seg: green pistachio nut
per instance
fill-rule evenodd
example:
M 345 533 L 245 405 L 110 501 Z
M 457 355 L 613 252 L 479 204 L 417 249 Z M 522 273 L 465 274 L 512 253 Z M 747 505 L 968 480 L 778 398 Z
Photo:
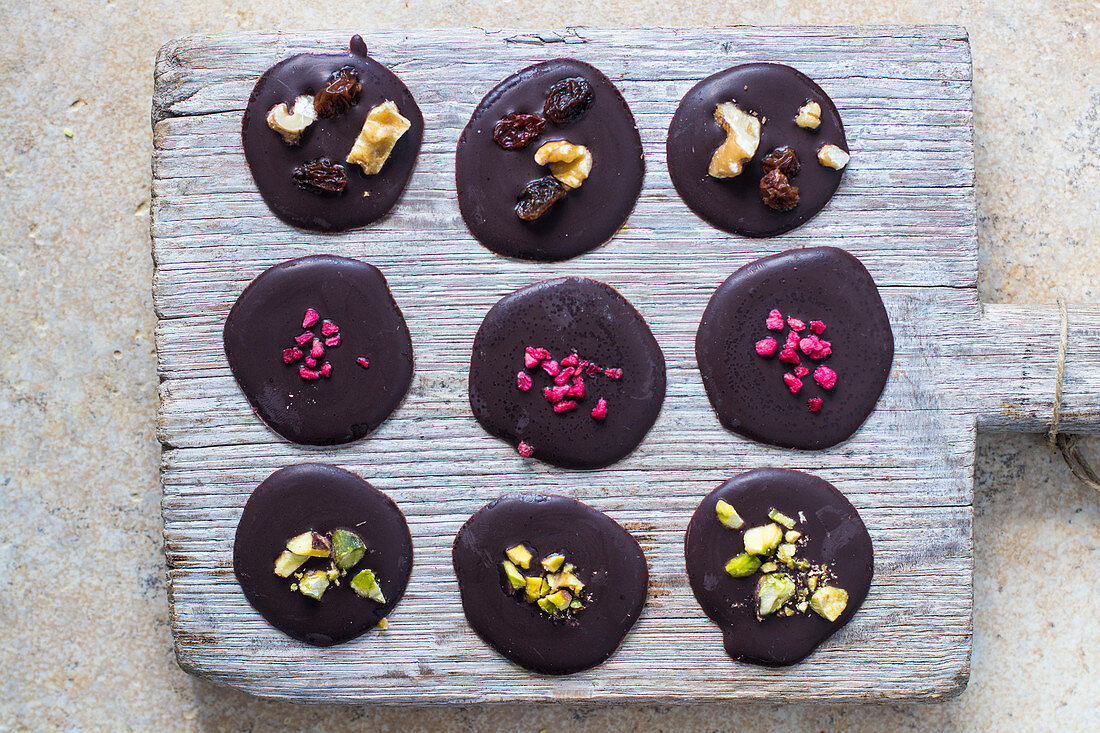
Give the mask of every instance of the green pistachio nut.
M 327 538 L 313 531 L 309 531 L 296 536 L 287 542 L 286 549 L 295 554 L 313 557 L 328 557 L 331 552 L 331 544 Z
M 793 529 L 796 523 L 795 520 L 773 508 L 769 510 L 768 517 L 774 521 L 780 524 L 789 530 Z
M 831 622 L 836 621 L 846 608 L 848 600 L 848 592 L 841 588 L 830 586 L 822 586 L 813 593 L 810 600 L 810 608 L 819 615 Z
M 356 574 L 351 580 L 350 585 L 353 591 L 361 597 L 367 598 L 383 605 L 386 601 L 375 574 L 371 569 L 363 569 Z
M 307 556 L 294 554 L 288 550 L 284 550 L 279 556 L 276 561 L 274 571 L 276 575 L 286 578 L 292 574 L 303 564 L 308 560 Z
M 725 571 L 732 577 L 746 577 L 751 575 L 757 571 L 761 566 L 761 562 L 759 558 L 753 555 L 747 553 L 743 553 L 732 558 L 728 561 L 725 567 Z
M 304 573 L 300 579 L 298 585 L 298 591 L 304 595 L 315 599 L 319 601 L 331 582 L 330 581 L 327 570 L 313 570 Z
M 348 570 L 359 562 L 365 554 L 367 548 L 360 536 L 348 530 L 338 529 L 333 532 L 331 542 L 333 560 L 340 570 Z
M 745 531 L 744 536 L 745 551 L 749 554 L 756 555 L 767 555 L 772 553 L 782 541 L 783 533 L 782 529 L 778 524 L 771 523 L 766 525 L 751 528 Z
M 554 573 L 560 570 L 565 562 L 565 556 L 561 553 L 554 553 L 542 559 L 540 563 L 544 570 L 550 573 Z
M 730 529 L 740 529 L 744 524 L 743 520 L 732 505 L 723 500 L 719 499 L 716 504 L 716 512 L 719 522 L 724 526 Z
M 524 544 L 518 544 L 507 549 L 505 553 L 509 560 L 513 562 L 518 567 L 526 570 L 530 568 L 530 564 L 533 558 L 533 555 Z
M 505 560 L 502 563 L 506 577 L 513 589 L 520 589 L 526 587 L 527 579 L 516 567 L 511 561 Z
M 773 573 L 761 577 L 757 585 L 756 594 L 758 618 L 762 618 L 777 611 L 794 595 L 796 588 L 794 580 L 784 573 Z

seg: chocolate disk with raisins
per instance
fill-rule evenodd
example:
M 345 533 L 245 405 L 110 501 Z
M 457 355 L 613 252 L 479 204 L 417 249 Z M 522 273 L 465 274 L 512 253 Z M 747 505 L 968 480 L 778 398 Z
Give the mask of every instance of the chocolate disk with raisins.
M 533 65 L 505 79 L 487 94 L 475 110 L 459 139 L 456 155 L 456 185 L 461 213 L 471 233 L 488 249 L 506 256 L 531 260 L 563 260 L 591 250 L 609 240 L 620 229 L 632 211 L 641 190 L 645 168 L 639 132 L 630 109 L 618 89 L 601 71 L 576 59 L 557 59 Z M 591 172 L 579 187 L 569 191 L 533 222 L 518 217 L 516 206 L 528 183 L 550 176 L 550 169 L 535 162 L 535 152 L 547 142 L 564 140 L 588 148 L 593 158 Z M 531 120 L 511 136 L 510 147 L 528 141 L 523 147 L 504 148 L 494 141 L 494 130 L 503 117 L 513 114 L 540 115 L 543 125 Z M 542 130 L 532 136 L 522 130 Z
M 465 615 L 473 630 L 488 644 L 517 665 L 542 674 L 569 674 L 596 666 L 610 657 L 639 617 L 647 596 L 648 572 L 645 557 L 635 538 L 608 516 L 573 499 L 552 495 L 518 494 L 501 497 L 477 511 L 459 531 L 453 545 L 453 562 Z M 575 566 L 568 572 L 584 586 L 567 597 L 582 607 L 549 613 L 511 584 L 505 570 L 506 551 L 521 544 L 532 554 L 528 569 L 514 564 L 515 571 L 525 576 L 552 578 L 554 574 L 540 565 L 542 560 L 561 554 L 563 562 Z
M 260 194 L 269 207 L 281 220 L 298 227 L 321 231 L 341 231 L 370 224 L 390 211 L 402 193 L 413 170 L 423 137 L 424 119 L 412 95 L 396 75 L 369 56 L 361 36 L 353 36 L 347 54 L 299 54 L 279 62 L 263 74 L 254 87 L 243 116 L 242 133 L 245 156 Z M 391 100 L 410 125 L 397 141 L 379 172 L 367 176 L 361 165 L 346 161 L 372 108 Z M 297 143 L 288 145 L 281 133 L 269 126 L 268 115 L 275 106 L 286 103 L 288 112 L 293 112 L 296 99 L 305 94 L 321 100 L 322 113 L 303 130 Z M 296 170 L 321 159 L 340 167 L 335 178 L 347 177 L 342 192 L 327 191 L 308 184 L 309 179 L 324 186 L 323 177 L 296 175 Z M 354 73 L 336 85 L 337 95 L 321 96 L 334 75 L 349 69 Z M 361 88 L 356 95 L 354 87 L 356 80 Z
M 785 447 L 814 450 L 827 448 L 848 439 L 873 411 L 890 374 L 894 342 L 888 316 L 873 279 L 858 259 L 837 247 L 795 249 L 754 261 L 735 272 L 715 291 L 703 315 L 696 337 L 696 357 L 707 394 L 723 426 L 755 440 Z
M 582 278 L 564 278 L 536 283 L 504 297 L 487 314 L 475 337 L 469 376 L 470 403 L 476 419 L 491 434 L 514 444 L 521 453 L 561 467 L 586 469 L 601 468 L 622 459 L 641 442 L 659 414 L 665 393 L 666 377 L 664 355 L 642 316 L 617 291 L 603 283 Z
M 685 558 L 689 580 L 695 597 L 706 614 L 721 628 L 727 653 L 736 660 L 768 666 L 785 666 L 802 660 L 853 617 L 868 594 L 873 573 L 872 541 L 858 512 L 838 489 L 821 478 L 788 469 L 767 468 L 750 471 L 727 481 L 704 498 L 691 519 L 685 535 Z M 757 586 L 765 574 L 758 570 L 738 578 L 726 571 L 727 562 L 746 553 L 746 530 L 773 524 L 785 534 L 789 529 L 768 516 L 775 509 L 799 536 L 790 535 L 793 555 L 792 565 L 774 559 L 774 553 L 757 559 L 777 563 L 775 573 L 790 579 L 795 592 L 779 609 L 759 618 Z M 847 594 L 845 605 L 832 621 L 814 610 L 813 593 L 823 588 L 839 589 Z M 721 522 L 716 508 L 719 500 L 726 502 L 745 524 L 735 530 Z M 825 591 L 817 600 L 824 601 L 832 591 Z M 803 598 L 808 606 L 798 610 Z
M 245 288 L 230 311 L 222 333 L 228 365 L 255 413 L 278 434 L 298 444 L 329 445 L 354 441 L 373 431 L 400 403 L 412 380 L 413 354 L 409 330 L 380 270 L 364 262 L 330 255 L 316 255 L 283 262 L 263 272 Z
M 840 114 L 829 96 L 810 78 L 788 66 L 772 63 L 741 64 L 712 75 L 695 85 L 683 98 L 670 124 L 666 146 L 668 169 L 673 183 L 686 205 L 702 218 L 719 229 L 749 237 L 774 236 L 793 229 L 816 215 L 830 201 L 844 174 L 818 162 L 817 152 L 826 143 L 848 150 Z M 717 105 L 732 101 L 743 112 L 761 119 L 760 140 L 755 154 L 737 177 L 714 178 L 707 172 L 713 155 L 726 139 L 726 133 L 714 117 Z M 763 160 L 771 151 L 784 146 L 793 149 L 801 170 L 788 181 L 798 188 L 798 204 L 786 211 L 776 211 L 763 202 L 760 183 L 766 172 Z M 815 129 L 801 127 L 794 123 L 801 107 L 809 101 L 820 105 L 820 125 Z
M 248 602 L 273 626 L 293 638 L 318 646 L 328 646 L 350 640 L 370 629 L 390 613 L 404 594 L 412 566 L 412 540 L 404 515 L 391 499 L 358 476 L 335 466 L 320 464 L 299 464 L 278 470 L 262 482 L 249 497 L 237 527 L 234 544 L 233 570 Z M 362 558 L 348 569 L 338 584 L 330 583 L 317 600 L 291 588 L 299 580 L 294 573 L 333 569 L 330 557 L 310 557 L 285 578 L 275 573 L 276 562 L 292 538 L 309 531 L 327 535 L 338 529 L 358 534 L 366 548 Z M 352 589 L 351 580 L 366 568 L 373 572 L 384 602 L 361 596 Z

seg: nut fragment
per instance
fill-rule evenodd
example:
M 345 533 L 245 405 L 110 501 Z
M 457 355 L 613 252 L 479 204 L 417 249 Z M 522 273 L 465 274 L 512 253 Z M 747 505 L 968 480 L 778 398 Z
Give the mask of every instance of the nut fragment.
M 796 550 L 795 545 L 788 543 L 784 543 L 779 545 L 776 551 L 776 559 L 780 562 L 787 564 L 793 564 L 794 555 Z
M 396 104 L 389 99 L 371 109 L 355 142 L 346 159 L 348 163 L 358 163 L 366 175 L 374 175 L 380 171 L 388 159 L 395 144 L 411 126 L 411 122 L 400 113 Z
M 366 552 L 366 546 L 358 534 L 347 530 L 339 529 L 333 532 L 331 536 L 332 556 L 334 562 L 339 569 L 344 570 L 350 569 L 360 561 Z
M 302 132 L 317 119 L 313 97 L 309 95 L 301 95 L 294 100 L 292 112 L 288 108 L 286 103 L 281 103 L 274 106 L 268 112 L 266 120 L 269 127 L 280 134 L 285 142 L 290 145 L 298 144 Z
M 848 599 L 848 592 L 841 588 L 830 586 L 822 586 L 814 592 L 810 600 L 810 607 L 822 617 L 830 621 L 834 621 L 842 614 L 846 607 Z
M 746 552 L 753 555 L 767 555 L 774 551 L 782 540 L 783 530 L 779 525 L 772 523 L 765 525 L 751 528 L 744 533 L 744 544 Z
M 279 556 L 276 561 L 274 571 L 276 575 L 286 578 L 292 574 L 303 564 L 308 560 L 308 556 L 295 554 L 288 550 L 284 550 Z
M 743 520 L 736 511 L 734 507 L 724 500 L 719 499 L 716 504 L 716 512 L 719 522 L 724 526 L 730 529 L 740 529 L 744 524 Z
M 807 101 L 803 106 L 799 108 L 795 121 L 796 125 L 802 128 L 811 129 L 817 129 L 821 122 L 821 107 L 816 101 Z
M 308 531 L 297 536 L 288 541 L 286 547 L 291 552 L 298 555 L 313 557 L 329 557 L 331 550 L 331 546 L 329 540 L 324 536 L 312 531 Z
M 588 148 L 582 145 L 575 145 L 567 141 L 561 140 L 544 143 L 536 152 L 534 157 L 537 164 L 549 166 L 552 175 L 569 189 L 575 189 L 580 187 L 590 174 L 593 166 L 593 158 Z
M 753 555 L 743 553 L 732 558 L 728 561 L 725 567 L 725 571 L 732 577 L 746 577 L 751 575 L 757 571 L 761 566 L 761 562 L 759 558 Z
M 546 214 L 553 205 L 564 197 L 568 190 L 561 182 L 552 176 L 546 176 L 529 182 L 523 190 L 515 207 L 516 215 L 524 221 L 534 221 Z
M 526 587 L 525 598 L 528 603 L 531 603 L 546 595 L 550 590 L 548 582 L 543 577 L 532 576 L 526 578 Z
M 297 588 L 300 593 L 319 601 L 330 583 L 329 573 L 324 570 L 313 570 L 304 573 L 299 579 Z
M 757 606 L 757 616 L 761 618 L 775 612 L 785 604 L 795 594 L 795 583 L 789 576 L 783 573 L 773 573 L 761 577 L 757 584 L 756 594 Z
M 507 579 L 513 589 L 526 588 L 527 578 L 520 572 L 512 562 L 505 560 L 502 564 Z
M 378 583 L 378 580 L 371 568 L 362 570 L 353 577 L 350 583 L 352 590 L 358 595 L 362 597 L 368 598 L 382 604 L 386 602 L 385 598 Z
M 340 115 L 359 102 L 362 86 L 357 72 L 352 66 L 345 66 L 330 75 L 321 91 L 317 93 L 313 103 L 318 116 L 327 118 Z
M 850 160 L 850 156 L 847 152 L 835 145 L 830 144 L 826 144 L 819 149 L 817 155 L 819 163 L 824 166 L 837 170 L 843 169 Z
M 800 539 L 803 533 L 795 530 L 790 530 L 785 533 L 784 538 L 787 543 L 793 543 Z
M 796 523 L 795 520 L 773 508 L 769 508 L 768 517 L 777 523 L 782 525 L 787 529 L 793 529 Z
M 562 553 L 554 553 L 542 559 L 540 563 L 544 570 L 548 572 L 555 572 L 559 571 L 564 563 L 565 558 Z
M 727 134 L 725 142 L 715 150 L 709 165 L 708 174 L 716 178 L 724 178 L 735 177 L 742 172 L 744 163 L 750 160 L 755 154 L 759 144 L 761 123 L 759 119 L 742 111 L 732 101 L 718 104 L 714 113 L 717 122 Z
M 531 560 L 533 559 L 533 555 L 524 544 L 518 544 L 509 548 L 505 552 L 506 556 L 517 566 L 524 569 L 529 569 Z

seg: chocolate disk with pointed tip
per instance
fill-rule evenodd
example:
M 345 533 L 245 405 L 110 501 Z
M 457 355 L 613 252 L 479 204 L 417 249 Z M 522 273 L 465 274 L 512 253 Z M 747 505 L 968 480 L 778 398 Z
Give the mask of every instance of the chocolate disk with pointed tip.
M 849 622 L 867 596 L 873 573 L 873 552 L 871 538 L 859 514 L 842 493 L 823 479 L 793 470 L 768 468 L 746 472 L 724 483 L 705 497 L 690 520 L 685 537 L 685 561 L 692 590 L 703 611 L 721 628 L 726 651 L 735 660 L 769 666 L 791 665 L 807 657 L 818 645 Z M 831 622 L 810 609 L 787 616 L 772 614 L 758 620 L 755 593 L 761 572 L 745 577 L 731 577 L 724 569 L 729 560 L 745 552 L 744 530 L 772 523 L 769 513 L 773 508 L 795 521 L 794 529 L 802 534 L 795 544 L 795 558 L 828 569 L 824 583 L 847 591 L 847 605 L 837 619 Z M 716 504 L 721 499 L 731 505 L 744 521 L 743 529 L 729 529 L 717 519 Z M 807 578 L 783 564 L 778 571 L 798 578 L 798 588 Z
M 453 562 L 460 589 L 463 610 L 471 627 L 488 644 L 514 663 L 541 674 L 569 674 L 596 666 L 611 656 L 640 615 L 646 599 L 648 572 L 645 557 L 635 538 L 608 516 L 571 498 L 552 495 L 518 494 L 499 498 L 479 510 L 460 528 L 453 545 Z M 585 606 L 567 618 L 553 618 L 514 592 L 504 573 L 505 551 L 518 544 L 523 544 L 535 555 L 526 574 L 539 574 L 539 560 L 557 552 L 576 568 L 572 571 L 585 586 L 578 596 Z
M 297 54 L 274 65 L 258 79 L 243 115 L 242 136 L 245 156 L 259 192 L 273 213 L 292 226 L 321 231 L 341 231 L 370 224 L 388 213 L 402 193 L 414 168 L 423 135 L 423 117 L 409 89 L 390 70 L 367 55 L 367 49 L 360 35 L 353 36 L 347 54 Z M 345 112 L 331 117 L 319 117 L 305 129 L 298 143 L 290 146 L 267 122 L 268 111 L 283 102 L 292 110 L 296 97 L 315 94 L 323 89 L 332 74 L 345 66 L 354 70 L 362 86 L 358 101 Z M 397 141 L 380 172 L 367 176 L 359 164 L 345 162 L 372 108 L 388 100 L 393 101 L 411 126 Z M 345 168 L 347 177 L 347 187 L 339 194 L 321 193 L 298 186 L 293 176 L 295 168 L 323 157 Z
M 471 233 L 487 248 L 505 256 L 533 260 L 564 260 L 606 243 L 623 225 L 633 209 L 642 187 L 645 167 L 639 132 L 629 107 L 616 86 L 598 69 L 579 60 L 562 58 L 527 67 L 501 82 L 482 99 L 461 135 L 456 150 L 456 183 L 460 211 Z M 515 212 L 516 203 L 528 182 L 550 175 L 548 167 L 537 165 L 533 156 L 543 143 L 562 140 L 589 148 L 594 160 L 589 177 L 535 221 L 523 221 Z M 522 149 L 506 150 L 493 141 L 494 128 L 500 119 L 511 113 L 542 114 L 549 89 L 558 82 L 582 77 L 591 87 L 591 103 L 579 117 L 559 125 L 548 120 L 540 135 Z
M 249 497 L 237 527 L 234 544 L 234 572 L 248 602 L 273 626 L 293 638 L 318 646 L 328 646 L 356 638 L 385 618 L 403 597 L 412 567 L 412 539 L 404 516 L 392 500 L 358 476 L 335 466 L 320 464 L 300 464 L 278 470 L 262 482 Z M 274 573 L 275 563 L 290 539 L 309 530 L 325 535 L 339 529 L 355 532 L 367 547 L 364 557 L 349 569 L 338 585 L 330 584 L 318 600 L 290 588 L 297 580 L 294 575 L 284 578 Z M 350 586 L 351 579 L 364 569 L 372 570 L 386 602 L 382 603 L 357 595 Z M 333 567 L 329 558 L 310 558 L 297 572 Z
M 321 254 L 287 261 L 266 270 L 248 285 L 232 307 L 223 330 L 224 347 L 230 369 L 256 414 L 276 432 L 294 443 L 328 445 L 351 442 L 373 431 L 400 403 L 412 380 L 413 354 L 409 330 L 380 270 L 357 260 Z
M 819 164 L 816 151 L 826 143 L 848 150 L 841 117 L 830 97 L 810 78 L 788 66 L 772 63 L 750 63 L 733 67 L 704 78 L 685 95 L 670 124 L 666 145 L 669 174 L 675 187 L 687 206 L 716 228 L 750 237 L 772 237 L 797 227 L 816 215 L 829 201 L 839 186 L 843 172 Z M 737 177 L 719 179 L 707 174 L 711 158 L 727 137 L 713 115 L 718 104 L 732 101 L 744 112 L 761 118 L 761 137 L 756 153 Z M 765 173 L 761 159 L 773 150 L 786 145 L 794 150 L 802 170 L 789 181 L 799 189 L 798 205 L 787 211 L 775 211 L 763 203 L 759 185 Z M 821 125 L 816 129 L 802 128 L 795 124 L 799 108 L 811 100 L 821 107 Z
M 469 375 L 470 402 L 475 418 L 491 434 L 516 445 L 523 443 L 532 448 L 534 457 L 562 467 L 588 469 L 606 467 L 627 455 L 641 442 L 659 414 L 665 392 L 666 379 L 664 355 L 642 316 L 616 290 L 601 282 L 573 277 L 540 282 L 507 295 L 489 311 L 475 337 Z M 530 367 L 525 364 L 527 347 L 547 350 L 549 357 Z M 581 374 L 562 380 L 560 370 L 573 369 L 562 360 L 583 368 Z M 546 390 L 574 390 L 551 401 Z M 527 390 L 520 389 L 521 371 L 531 381 Z M 606 412 L 601 418 L 599 410 L 601 399 Z M 552 361 L 559 371 L 549 368 Z
M 784 447 L 814 450 L 828 448 L 847 439 L 859 428 L 874 409 L 890 374 L 894 344 L 888 316 L 873 279 L 857 258 L 838 248 L 821 247 L 792 250 L 757 260 L 736 271 L 714 293 L 704 313 L 696 337 L 696 355 L 705 390 L 723 426 L 752 439 Z M 813 358 L 821 352 L 794 346 L 798 364 L 782 361 L 782 349 L 792 330 L 785 319 L 792 317 L 804 322 L 800 335 L 826 340 L 832 349 L 826 357 Z M 758 355 L 755 344 L 769 337 L 777 341 L 779 349 L 769 356 Z M 821 366 L 835 373 L 835 385 L 827 390 L 814 377 Z M 784 320 L 782 329 L 770 330 L 766 324 L 771 310 L 779 310 Z M 802 385 L 793 394 L 786 380 L 797 378 Z M 825 326 L 819 335 L 809 328 L 815 320 Z M 811 411 L 809 400 L 821 400 L 819 411 Z M 807 371 L 799 377 L 793 372 L 798 366 Z

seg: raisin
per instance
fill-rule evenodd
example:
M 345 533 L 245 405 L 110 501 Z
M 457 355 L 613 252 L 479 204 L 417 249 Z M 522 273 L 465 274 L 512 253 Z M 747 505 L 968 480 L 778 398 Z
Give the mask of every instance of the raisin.
M 344 166 L 325 158 L 319 158 L 296 167 L 293 172 L 293 178 L 299 187 L 318 193 L 331 193 L 338 194 L 343 192 L 348 182 L 348 177 Z
M 511 113 L 499 120 L 494 127 L 493 140 L 501 147 L 507 150 L 517 150 L 525 147 L 545 129 L 546 120 L 541 116 L 536 114 Z
M 778 170 L 790 179 L 798 175 L 801 169 L 801 165 L 793 149 L 788 146 L 782 146 L 775 149 L 762 158 L 762 164 L 765 171 Z
M 362 86 L 356 71 L 352 66 L 345 66 L 331 74 L 322 89 L 315 95 L 314 102 L 315 111 L 319 117 L 325 118 L 338 116 L 344 113 L 358 102 L 361 94 Z
M 567 190 L 563 184 L 552 176 L 546 176 L 529 182 L 525 187 L 516 205 L 515 210 L 518 217 L 525 221 L 533 221 L 544 215 L 554 204 L 566 195 Z
M 786 211 L 792 209 L 798 204 L 799 196 L 799 189 L 790 183 L 788 177 L 778 169 L 771 169 L 760 181 L 761 196 L 764 204 L 776 211 Z
M 586 111 L 591 104 L 593 99 L 591 86 L 585 79 L 577 77 L 562 80 L 554 84 L 549 90 L 547 94 L 543 112 L 545 117 L 558 125 L 562 125 L 575 121 Z

